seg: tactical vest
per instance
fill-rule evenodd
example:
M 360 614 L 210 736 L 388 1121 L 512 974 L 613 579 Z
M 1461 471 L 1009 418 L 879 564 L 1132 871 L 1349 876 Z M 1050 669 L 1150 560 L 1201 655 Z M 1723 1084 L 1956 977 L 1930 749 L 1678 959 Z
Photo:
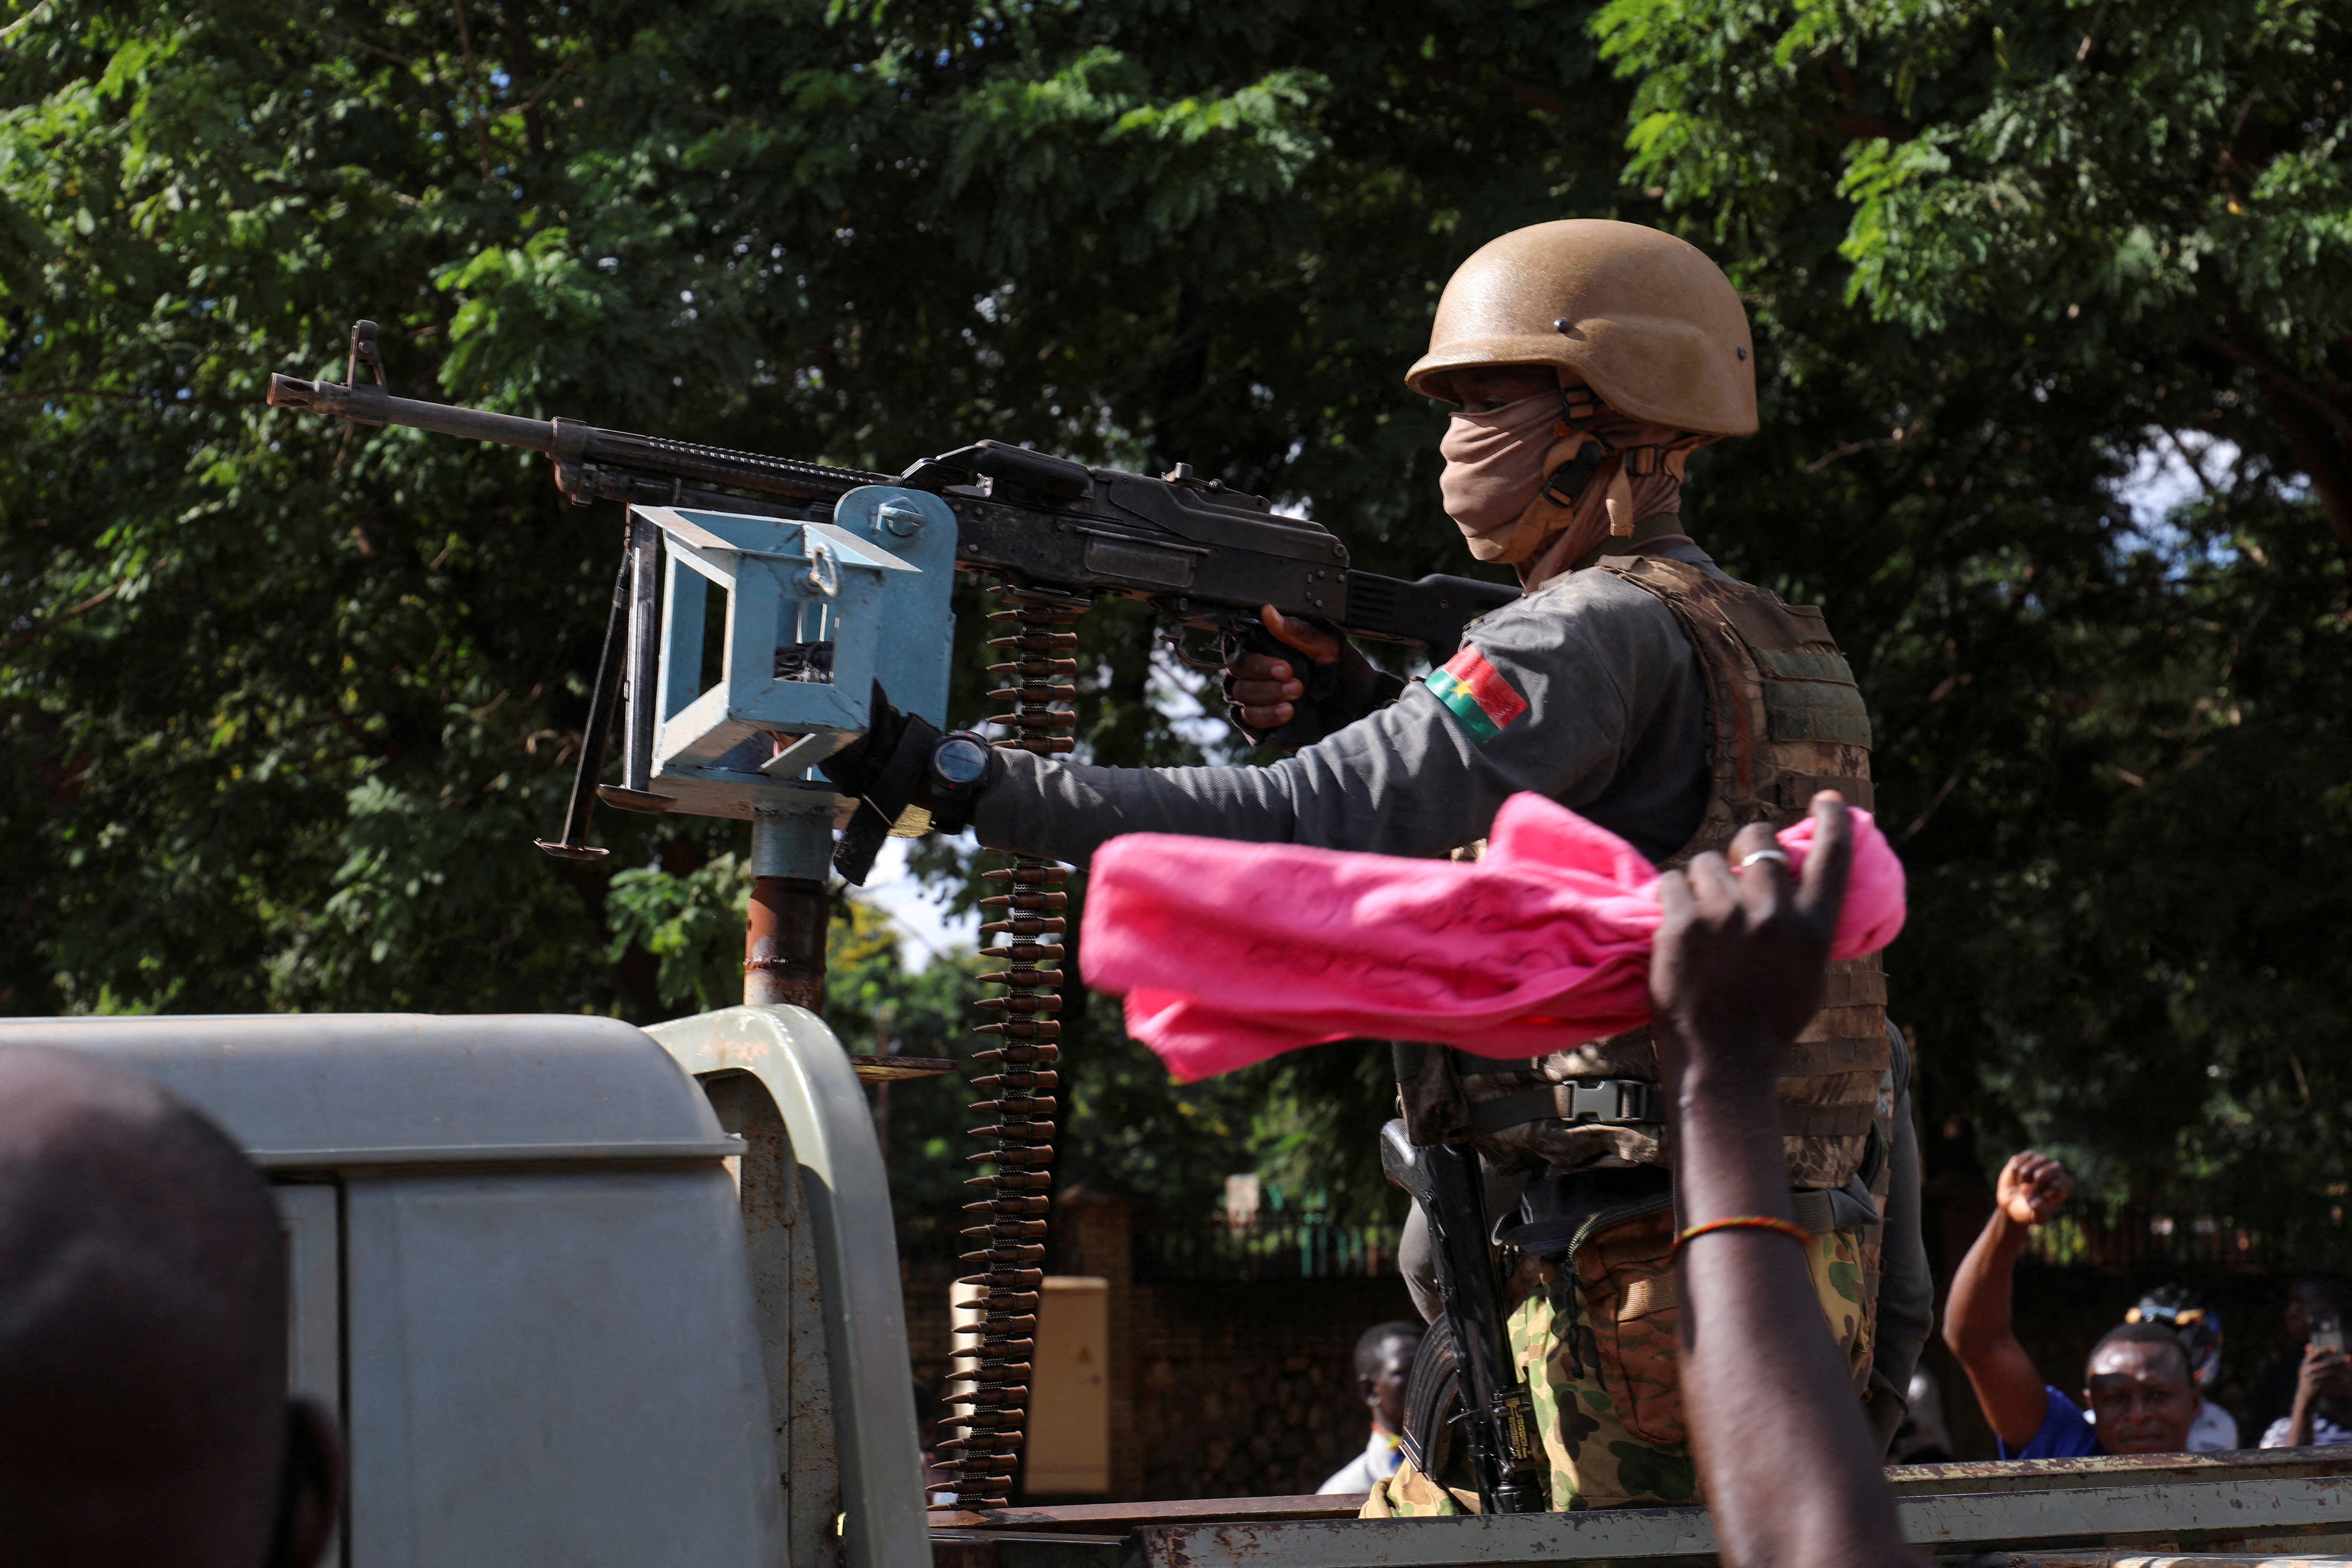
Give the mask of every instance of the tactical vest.
M 1709 805 L 1695 836 L 1664 863 L 1679 867 L 1704 851 L 1724 849 L 1741 827 L 1759 821 L 1778 828 L 1802 817 L 1815 792 L 1835 788 L 1853 806 L 1872 806 L 1867 710 L 1817 607 L 1788 605 L 1769 592 L 1659 556 L 1605 557 L 1598 567 L 1658 597 L 1673 613 L 1699 656 L 1708 697 L 1712 774 Z M 1654 1044 L 1647 1026 L 1507 1067 L 1451 1050 L 1423 1053 L 1423 1071 L 1402 1086 L 1408 1110 L 1434 1122 L 1467 1117 L 1457 1131 L 1500 1168 L 1567 1170 L 1601 1164 L 1670 1165 Z M 1794 1189 L 1842 1188 L 1859 1173 L 1872 1188 L 1883 1188 L 1888 1136 L 1883 1096 L 1891 1064 L 1881 963 L 1876 955 L 1831 964 L 1824 1004 L 1790 1049 L 1777 1084 L 1789 1180 Z

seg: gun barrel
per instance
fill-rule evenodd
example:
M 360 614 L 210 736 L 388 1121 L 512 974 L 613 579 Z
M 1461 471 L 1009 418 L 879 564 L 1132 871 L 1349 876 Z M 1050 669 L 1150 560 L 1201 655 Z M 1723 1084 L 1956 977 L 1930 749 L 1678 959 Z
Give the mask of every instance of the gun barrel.
M 345 385 L 272 374 L 266 401 L 269 405 L 294 407 L 337 416 L 362 424 L 404 426 L 457 437 L 488 441 L 542 452 L 551 451 L 554 438 L 554 422 L 392 396 L 379 384 Z
M 894 477 L 590 426 L 564 419 L 541 420 L 393 396 L 379 384 L 341 384 L 273 374 L 266 401 L 271 405 L 301 408 L 373 426 L 398 425 L 462 438 L 488 441 L 545 453 L 557 461 L 559 487 L 584 500 L 588 495 L 608 495 L 616 500 L 724 503 L 726 497 L 689 496 L 679 487 L 686 479 L 793 500 L 829 502 L 862 485 L 893 482 Z M 607 476 L 604 483 L 580 470 L 589 464 L 674 481 L 666 494 Z
M 715 447 L 663 438 L 577 426 L 560 420 L 564 437 L 577 437 L 580 458 L 679 479 L 690 479 L 786 500 L 830 502 L 861 486 L 896 483 L 896 476 Z M 572 455 L 560 447 L 555 454 L 561 459 Z

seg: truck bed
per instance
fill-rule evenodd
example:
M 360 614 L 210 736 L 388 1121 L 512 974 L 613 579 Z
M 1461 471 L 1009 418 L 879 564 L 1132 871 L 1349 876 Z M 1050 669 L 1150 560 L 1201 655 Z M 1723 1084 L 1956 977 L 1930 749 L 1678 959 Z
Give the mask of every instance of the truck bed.
M 2318 1562 L 2352 1551 L 2352 1446 L 2208 1454 L 1942 1464 L 1890 1469 L 1906 1536 L 1939 1564 L 2033 1564 L 2035 1568 L 2151 1561 L 2158 1553 L 2191 1553 L 2207 1564 L 2225 1556 L 2268 1563 Z M 1664 1568 L 1716 1563 L 1709 1514 L 1699 1506 L 1431 1520 L 1358 1521 L 1359 1497 L 1285 1497 L 930 1512 L 934 1568 L 1435 1568 L 1633 1562 Z

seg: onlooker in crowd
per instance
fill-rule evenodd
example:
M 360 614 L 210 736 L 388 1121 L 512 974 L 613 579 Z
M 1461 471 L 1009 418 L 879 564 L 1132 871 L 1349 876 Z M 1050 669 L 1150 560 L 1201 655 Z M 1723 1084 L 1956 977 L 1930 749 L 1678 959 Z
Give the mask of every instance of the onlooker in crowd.
M 1948 1295 L 1945 1339 L 1968 1374 L 2005 1458 L 2035 1458 L 2182 1451 L 2199 1403 L 2188 1352 L 2169 1330 L 2152 1323 L 2130 1323 L 2111 1331 L 2094 1346 L 2086 1364 L 2084 1399 L 2096 1419 L 2042 1379 L 2011 1328 L 2012 1268 L 2033 1226 L 2053 1217 L 2071 1193 L 2071 1180 L 2058 1162 L 2031 1151 L 2012 1155 L 1999 1175 L 1995 1210 L 1958 1270 Z
M 2223 1342 L 2221 1316 L 2200 1297 L 2180 1285 L 2168 1284 L 2150 1289 L 2126 1315 L 2126 1323 L 2151 1323 L 2171 1330 L 2181 1342 L 2189 1360 L 2200 1397 L 2199 1410 L 2189 1432 L 2187 1448 L 2193 1452 L 2232 1450 L 2240 1447 L 2240 1431 L 2236 1417 L 2210 1399 L 2210 1391 L 2219 1377 Z
M 2317 1335 L 2305 1346 L 2294 1399 L 2288 1415 L 2276 1419 L 2263 1434 L 2259 1446 L 2265 1448 L 2352 1443 L 2352 1359 L 2342 1347 L 2340 1329 L 2330 1345 Z
M 288 1271 L 279 1219 L 265 1182 L 212 1123 L 131 1072 L 70 1053 L 20 1047 L 0 1052 L 0 1565 L 268 1565 L 310 1568 L 330 1543 L 339 1489 L 338 1441 L 322 1411 L 288 1394 Z
M 2265 1433 L 2275 1422 L 2289 1415 L 2298 1389 L 2314 1318 L 2334 1313 L 2341 1320 L 2352 1308 L 2352 1284 L 2340 1276 L 2322 1273 L 2301 1276 L 2291 1284 L 2284 1318 L 2293 1349 L 2263 1366 L 2250 1383 L 2245 1406 L 2247 1431 Z
M 1370 1435 L 1363 1452 L 1318 1487 L 1318 1494 L 1360 1494 L 1369 1492 L 1376 1480 L 1393 1474 L 1399 1467 L 1405 1394 L 1423 1334 L 1421 1324 L 1391 1320 L 1376 1325 L 1360 1335 L 1353 1355 L 1358 1388 L 1370 1416 Z
M 1706 853 L 1660 881 L 1664 919 L 1654 944 L 1650 978 L 1657 1052 L 1674 1148 L 1682 1230 L 1675 1242 L 1681 1373 L 1691 1445 L 1725 1564 L 1850 1568 L 1922 1562 L 1903 1542 L 1890 1489 L 1846 1360 L 1821 1324 L 1819 1299 L 1801 1250 L 1811 1237 L 1794 1221 L 1773 1082 L 1790 1045 L 1817 1008 L 1851 857 L 1848 814 L 1833 793 L 1813 800 L 1814 845 L 1793 890 L 1773 838 L 1761 824 L 1742 828 L 1726 857 Z

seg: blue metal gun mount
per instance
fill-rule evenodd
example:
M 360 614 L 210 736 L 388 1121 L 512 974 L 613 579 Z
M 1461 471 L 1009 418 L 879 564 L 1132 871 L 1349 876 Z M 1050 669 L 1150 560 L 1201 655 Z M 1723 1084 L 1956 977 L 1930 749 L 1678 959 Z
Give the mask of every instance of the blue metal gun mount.
M 736 818 L 832 817 L 850 805 L 813 766 L 866 731 L 872 686 L 878 679 L 895 706 L 943 726 L 953 630 L 950 602 L 957 540 L 955 515 L 937 495 L 873 485 L 847 492 L 826 523 L 646 504 L 632 507 L 628 667 L 625 692 L 623 788 L 599 792 L 616 805 L 636 795 L 656 808 Z

